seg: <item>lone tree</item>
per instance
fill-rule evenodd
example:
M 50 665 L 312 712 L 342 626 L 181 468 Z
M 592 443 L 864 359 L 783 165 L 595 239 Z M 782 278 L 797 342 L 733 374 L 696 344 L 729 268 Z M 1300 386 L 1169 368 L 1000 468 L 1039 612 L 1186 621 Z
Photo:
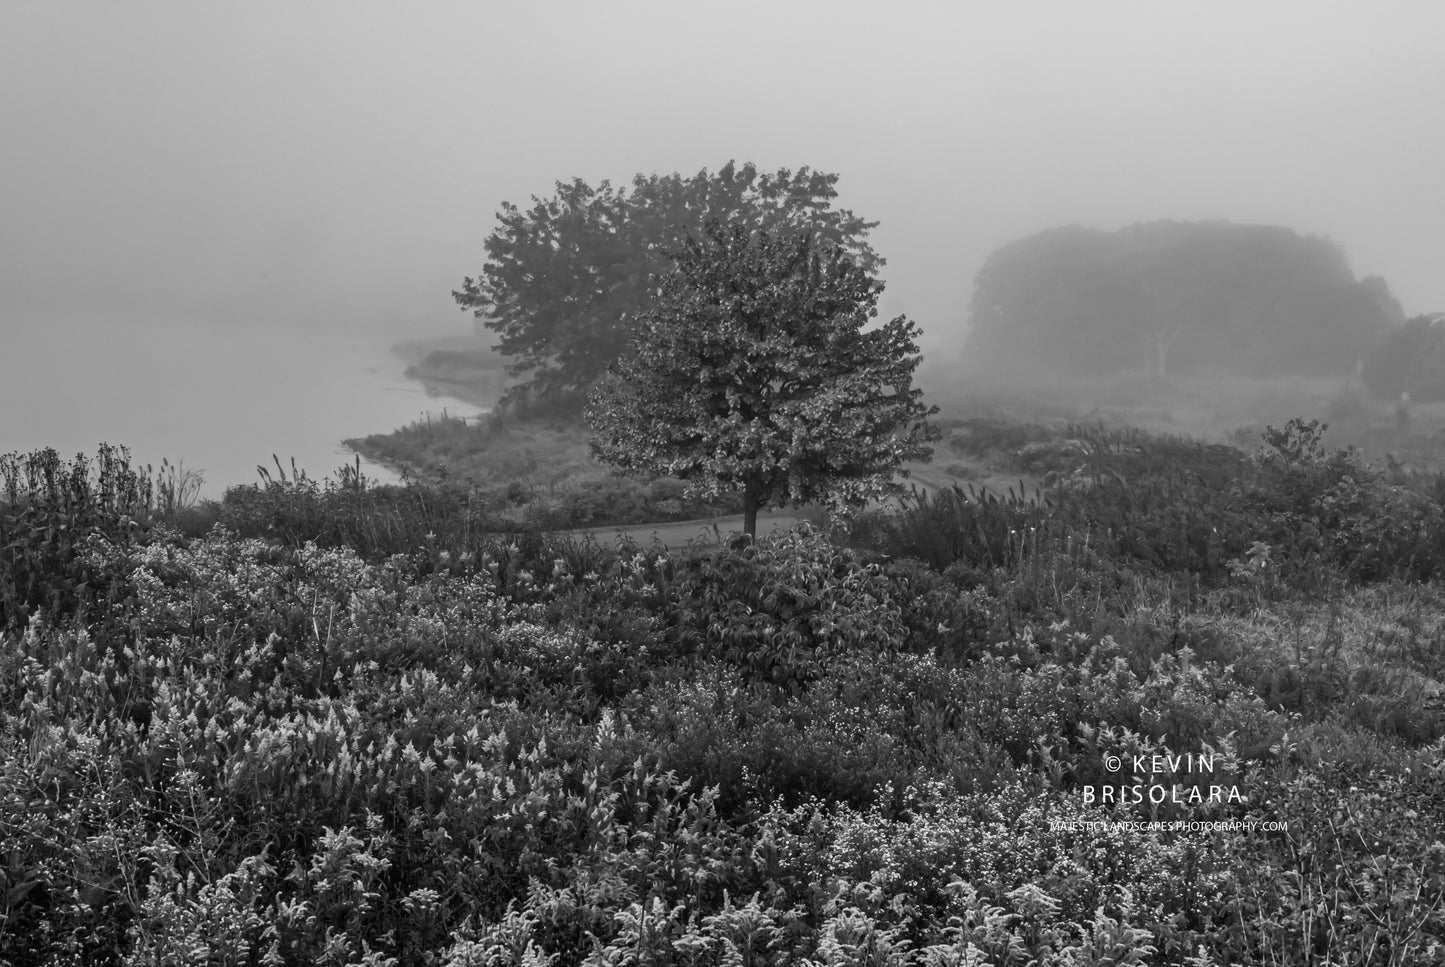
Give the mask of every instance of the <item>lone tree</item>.
M 903 315 L 868 331 L 883 285 L 845 252 L 806 233 L 775 233 L 709 222 L 701 239 L 688 237 L 652 306 L 640 317 L 630 353 L 622 355 L 592 395 L 584 415 L 594 431 L 593 453 L 626 471 L 669 474 L 684 481 L 691 496 L 707 497 L 742 492 L 746 534 L 755 536 L 758 510 L 764 507 L 822 500 L 838 508 L 894 492 L 902 461 L 928 459 L 940 432 L 925 420 L 938 409 L 924 405 L 911 380 L 921 357 L 915 341 L 920 329 Z
M 603 181 L 596 189 L 581 180 L 557 183 L 554 197 L 533 199 L 530 209 L 503 203 L 497 226 L 484 242 L 487 260 L 477 278 L 467 277 L 453 298 L 501 338 L 496 348 L 511 358 L 511 374 L 528 378 L 507 394 L 512 400 L 526 395 L 551 401 L 581 400 L 627 345 L 634 327 L 657 293 L 650 277 L 671 271 L 671 254 L 710 220 L 757 230 L 782 231 L 807 230 L 847 251 L 871 274 L 883 263 L 865 239 L 875 225 L 832 205 L 838 175 L 802 168 L 761 174 L 753 164 L 737 166 L 731 161 L 714 173 L 635 176 L 630 191 Z

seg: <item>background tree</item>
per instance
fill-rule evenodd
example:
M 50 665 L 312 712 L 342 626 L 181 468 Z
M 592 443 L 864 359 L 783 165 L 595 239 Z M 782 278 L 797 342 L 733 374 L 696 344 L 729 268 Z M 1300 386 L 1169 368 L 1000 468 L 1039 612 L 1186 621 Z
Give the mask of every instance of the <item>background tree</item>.
M 822 500 L 839 508 L 892 492 L 903 461 L 927 459 L 940 433 L 925 420 L 938 409 L 925 406 L 911 379 L 922 357 L 915 343 L 920 329 L 902 315 L 876 329 L 863 328 L 875 315 L 883 285 L 846 252 L 810 233 L 772 232 L 710 221 L 700 239 L 687 239 L 656 300 L 640 317 L 631 352 L 620 357 L 594 392 L 585 414 L 594 431 L 593 450 L 598 457 L 628 471 L 667 474 L 683 480 L 692 496 L 713 497 L 742 492 L 746 533 L 754 536 L 760 508 Z
M 1417 316 L 1379 337 L 1364 358 L 1361 368 L 1362 381 L 1373 396 L 1385 400 L 1397 400 L 1401 393 L 1409 393 L 1411 400 L 1417 402 L 1435 402 L 1445 399 L 1445 314 Z
M 1266 377 L 1287 374 L 1322 376 L 1351 373 L 1373 338 L 1400 319 L 1399 307 L 1379 277 L 1356 281 L 1339 246 L 1278 227 L 1168 221 L 1141 224 L 1110 232 L 1073 226 L 1046 230 L 998 249 L 976 277 L 968 349 L 981 364 L 1090 376 L 1135 372 L 1157 376 L 1185 373 Z
M 557 184 L 554 197 L 533 199 L 529 210 L 504 202 L 495 231 L 483 242 L 488 258 L 477 278 L 467 277 L 453 298 L 501 336 L 497 349 L 512 358 L 511 374 L 529 377 L 508 392 L 511 399 L 529 395 L 554 401 L 579 400 L 627 346 L 630 334 L 658 291 L 652 277 L 672 270 L 671 254 L 709 221 L 769 232 L 811 230 L 818 239 L 843 249 L 870 276 L 883 264 L 865 238 L 877 223 L 864 221 L 848 210 L 831 208 L 838 176 L 805 168 L 761 174 L 751 163 L 738 167 L 730 161 L 715 173 L 635 176 L 630 192 L 604 181 L 595 189 L 580 180 Z

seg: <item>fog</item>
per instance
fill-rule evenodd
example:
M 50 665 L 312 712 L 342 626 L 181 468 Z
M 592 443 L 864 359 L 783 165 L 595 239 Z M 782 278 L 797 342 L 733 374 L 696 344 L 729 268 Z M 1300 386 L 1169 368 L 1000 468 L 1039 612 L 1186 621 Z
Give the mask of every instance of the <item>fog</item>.
M 728 160 L 839 172 L 840 204 L 881 223 L 871 240 L 887 261 L 884 313 L 906 312 L 925 328 L 929 348 L 956 347 L 974 274 L 992 248 L 1039 229 L 1070 222 L 1110 228 L 1142 220 L 1214 218 L 1285 225 L 1340 242 L 1358 275 L 1384 275 L 1408 314 L 1445 310 L 1445 274 L 1439 270 L 1445 94 L 1445 7 L 1432 3 L 910 3 L 732 3 L 380 4 L 9 3 L 0 8 L 0 326 L 20 313 L 58 316 L 102 310 L 192 316 L 229 325 L 346 327 L 397 336 L 468 326 L 449 291 L 480 268 L 498 204 L 550 193 L 555 179 L 626 180 L 636 173 L 715 169 Z

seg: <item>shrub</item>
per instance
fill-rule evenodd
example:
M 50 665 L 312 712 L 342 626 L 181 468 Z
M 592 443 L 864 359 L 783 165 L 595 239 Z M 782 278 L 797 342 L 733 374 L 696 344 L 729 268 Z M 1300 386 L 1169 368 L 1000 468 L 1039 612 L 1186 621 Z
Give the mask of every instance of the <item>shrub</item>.
M 981 570 L 1017 564 L 1023 551 L 1019 533 L 1048 526 L 1054 508 L 1039 495 L 1031 498 L 1011 489 L 1002 497 L 986 490 L 954 485 L 931 494 L 916 489 L 901 498 L 898 511 L 863 518 L 851 533 L 851 542 L 896 557 L 914 557 L 940 571 L 959 562 Z
M 67 465 L 53 449 L 0 456 L 0 587 L 0 631 L 22 628 L 37 611 L 46 611 L 54 621 L 108 595 L 122 594 L 105 575 L 86 571 L 78 562 L 78 550 L 86 539 L 96 534 L 131 543 L 144 540 L 154 513 L 154 482 L 149 475 L 131 466 L 127 449 L 101 444 L 95 465 L 81 453 Z
M 678 574 L 672 622 L 678 641 L 709 657 L 717 657 L 746 670 L 752 678 L 792 688 L 816 679 L 834 658 L 857 651 L 882 657 L 899 651 L 907 642 L 902 610 L 893 585 L 876 564 L 864 564 L 854 552 L 836 547 L 806 524 L 791 531 L 767 536 L 738 548 L 728 547 L 713 554 L 691 556 Z
M 832 811 L 824 817 L 799 817 L 778 829 L 779 852 L 803 859 L 796 876 L 838 889 L 854 883 L 854 896 L 905 899 L 864 905 L 882 926 L 897 928 L 916 944 L 940 944 L 951 938 L 942 925 L 958 923 L 967 909 L 988 905 L 1010 913 L 991 940 L 1003 947 L 1041 954 L 1046 937 L 1065 947 L 1077 936 L 1077 927 L 1104 913 L 1118 920 L 1150 922 L 1170 947 L 1189 949 L 1199 934 L 1179 928 L 1174 917 L 1223 900 L 1228 885 L 1227 860 L 1203 834 L 1165 836 L 1092 821 L 1104 818 L 1065 797 L 1043 795 L 1019 785 L 960 797 L 936 782 L 903 790 L 904 816 L 896 819 L 881 809 Z M 1154 938 L 1152 930 L 1131 937 L 1136 952 Z
M 1287 779 L 1266 779 L 1251 793 L 1253 815 L 1288 821 L 1287 835 L 1251 838 L 1243 845 L 1239 881 L 1222 914 L 1222 955 L 1228 961 L 1307 963 L 1322 958 L 1352 963 L 1439 963 L 1443 952 L 1437 939 L 1445 934 L 1445 847 L 1431 831 L 1439 828 L 1445 780 L 1438 748 L 1423 761 L 1397 771 L 1373 767 L 1340 785 L 1319 774 L 1303 774 Z
M 1327 427 L 1316 421 L 1293 420 L 1280 429 L 1268 428 L 1264 435 L 1265 445 L 1254 458 L 1257 472 L 1241 492 L 1253 507 L 1258 521 L 1257 539 L 1268 543 L 1296 572 L 1317 570 L 1321 565 L 1338 568 L 1349 578 L 1369 581 L 1400 573 L 1429 577 L 1445 562 L 1445 516 L 1438 501 L 1418 490 L 1387 483 L 1379 472 L 1366 466 L 1354 450 L 1326 451 L 1321 439 Z
M 1044 439 L 1049 432 L 1040 425 L 1028 425 L 1005 419 L 990 417 L 977 417 L 962 421 L 961 426 L 950 434 L 948 443 L 953 450 L 963 455 L 975 456 L 1016 451 L 1027 444 Z

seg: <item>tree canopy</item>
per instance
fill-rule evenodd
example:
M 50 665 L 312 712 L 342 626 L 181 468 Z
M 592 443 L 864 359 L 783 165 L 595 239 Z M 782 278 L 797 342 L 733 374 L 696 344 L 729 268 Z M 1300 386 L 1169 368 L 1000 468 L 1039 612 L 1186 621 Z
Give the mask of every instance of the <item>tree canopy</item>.
M 975 279 L 969 347 L 980 364 L 1104 376 L 1130 371 L 1160 375 L 1182 373 L 1274 376 L 1283 374 L 1324 375 L 1351 373 L 1372 339 L 1401 316 L 1382 278 L 1355 279 L 1340 248 L 1324 239 L 1300 236 L 1286 228 L 1211 222 L 1153 222 L 1110 232 L 1074 226 L 1046 230 L 996 250 Z
M 694 497 L 742 492 L 747 534 L 755 534 L 757 511 L 763 507 L 823 500 L 839 508 L 892 492 L 902 462 L 928 458 L 939 431 L 925 420 L 938 410 L 924 405 L 911 380 L 921 358 L 916 342 L 920 329 L 904 316 L 868 330 L 884 285 L 847 252 L 809 232 L 774 232 L 712 221 L 698 238 L 688 238 L 654 302 L 640 316 L 630 352 L 619 357 L 594 392 L 584 415 L 594 430 L 593 451 L 598 457 L 628 471 L 669 474 L 683 480 Z
M 751 163 L 738 167 L 731 161 L 714 173 L 635 176 L 630 191 L 603 180 L 596 189 L 580 179 L 558 183 L 552 198 L 533 197 L 530 209 L 504 202 L 495 228 L 483 244 L 488 257 L 478 277 L 467 277 L 453 298 L 501 337 L 496 349 L 511 358 L 511 374 L 528 378 L 514 387 L 512 397 L 528 394 L 549 399 L 580 398 L 626 348 L 633 329 L 658 292 L 655 276 L 666 275 L 689 233 L 698 234 L 709 220 L 754 231 L 811 231 L 816 238 L 843 249 L 866 274 L 874 275 L 882 263 L 865 238 L 877 223 L 865 221 L 846 209 L 832 208 L 838 176 L 803 168 L 763 174 Z

